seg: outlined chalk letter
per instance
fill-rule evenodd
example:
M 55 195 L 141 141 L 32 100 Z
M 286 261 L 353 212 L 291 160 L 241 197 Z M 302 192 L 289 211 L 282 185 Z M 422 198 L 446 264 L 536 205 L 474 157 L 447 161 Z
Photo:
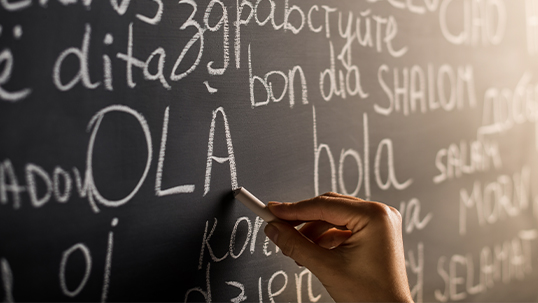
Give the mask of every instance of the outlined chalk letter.
M 164 6 L 162 0 L 152 0 L 158 4 L 158 9 L 154 16 L 151 18 L 148 17 L 140 14 L 137 14 L 136 17 L 140 20 L 149 24 L 155 25 L 157 24 L 161 21 L 162 15 L 164 11 Z
M 19 186 L 19 183 L 10 160 L 6 159 L 3 163 L 0 163 L 0 204 L 8 204 L 8 198 L 7 193 L 12 191 L 13 197 L 13 205 L 14 209 L 20 208 L 21 202 L 20 193 L 27 189 L 23 186 Z M 9 183 L 7 183 L 7 179 L 9 179 Z
M 165 111 L 163 122 L 163 127 L 159 154 L 157 170 L 156 176 L 155 189 L 156 196 L 163 196 L 184 193 L 190 193 L 194 192 L 195 186 L 194 184 L 176 186 L 168 189 L 162 190 L 162 178 L 164 161 L 165 157 L 167 138 L 168 131 L 169 113 L 169 107 L 167 107 Z
M 81 243 L 77 243 L 71 247 L 67 250 L 63 252 L 61 261 L 60 266 L 60 270 L 59 274 L 60 284 L 63 294 L 70 297 L 74 297 L 80 293 L 84 287 L 88 280 L 89 276 L 91 272 L 92 265 L 92 261 L 90 252 L 88 248 L 85 244 Z M 67 288 L 66 280 L 65 275 L 65 271 L 69 257 L 77 248 L 81 251 L 84 257 L 85 261 L 85 272 L 84 276 L 76 289 L 72 291 Z
M 206 221 L 206 223 L 203 237 L 199 260 L 198 270 L 202 269 L 202 266 L 204 258 L 204 254 L 206 247 L 208 251 L 211 258 L 213 262 L 219 262 L 224 260 L 228 257 L 229 253 L 229 251 L 228 251 L 221 257 L 216 257 L 211 246 L 209 242 L 215 231 L 217 226 L 218 222 L 217 218 L 214 218 L 214 222 L 212 227 L 208 234 L 208 221 Z
M 144 117 L 139 113 L 129 107 L 122 105 L 111 105 L 101 110 L 93 116 L 88 124 L 87 129 L 91 134 L 88 146 L 86 163 L 85 180 L 84 188 L 88 190 L 88 197 L 91 201 L 95 199 L 102 204 L 108 207 L 118 207 L 128 202 L 138 191 L 144 182 L 150 169 L 152 158 L 153 149 L 151 136 L 148 124 Z M 97 134 L 104 116 L 108 113 L 114 111 L 127 113 L 136 118 L 144 134 L 148 155 L 147 153 L 146 165 L 143 173 L 134 189 L 126 196 L 118 200 L 109 200 L 102 196 L 96 187 L 93 174 L 93 151 Z
M 1 302 L 6 302 L 8 303 L 15 302 L 13 296 L 12 292 L 13 286 L 13 276 L 12 271 L 8 262 L 6 259 L 2 258 L 1 260 L 0 258 L 1 265 L 1 269 L 0 267 L 2 282 L 3 286 L 5 295 L 4 300 Z
M 314 167 L 314 175 L 315 195 L 318 196 L 319 194 L 319 161 L 322 149 L 325 149 L 329 160 L 331 172 L 331 191 L 335 192 L 337 191 L 337 187 L 336 170 L 334 158 L 331 151 L 329 146 L 326 144 L 318 144 L 317 135 L 317 127 L 315 106 L 313 106 L 313 126 L 314 148 L 314 154 L 315 158 Z
M 130 0 L 120 0 L 120 2 L 118 5 L 118 0 L 110 0 L 110 2 L 115 11 L 120 15 L 124 15 L 128 8 L 130 3 Z
M 0 54 L 0 67 L 2 64 L 2 62 L 5 62 L 2 72 L 0 74 L 0 98 L 6 101 L 15 102 L 19 101 L 27 97 L 32 91 L 31 89 L 27 88 L 17 91 L 13 92 L 9 92 L 2 88 L 2 85 L 7 83 L 10 79 L 13 67 L 13 61 L 14 61 L 12 52 L 8 49 L 4 49 Z
M 208 143 L 208 150 L 206 170 L 204 188 L 204 197 L 210 190 L 211 175 L 213 160 L 221 164 L 228 161 L 230 168 L 231 185 L 234 190 L 238 186 L 235 159 L 230 130 L 228 121 L 225 113 L 223 107 L 218 107 L 213 113 Z M 213 155 L 213 148 L 215 132 L 216 119 L 219 112 L 222 115 L 224 124 L 227 147 L 228 157 L 219 157 Z
M 313 295 L 312 278 L 313 274 L 307 269 L 305 269 L 299 274 L 295 273 L 295 278 L 297 294 L 297 301 L 298 303 L 302 303 L 302 294 L 303 276 L 308 275 L 307 286 L 307 291 L 310 302 L 318 302 L 321 297 L 321 293 L 316 296 Z
M 87 23 L 85 26 L 85 33 L 83 39 L 81 48 L 72 47 L 67 49 L 62 52 L 55 62 L 53 70 L 53 82 L 58 89 L 62 91 L 67 91 L 74 87 L 81 80 L 85 88 L 94 89 L 100 85 L 100 82 L 92 83 L 90 79 L 88 64 L 88 52 L 90 43 L 91 25 Z M 64 61 L 71 54 L 76 56 L 79 61 L 79 69 L 77 73 L 67 84 L 63 84 L 61 78 L 61 68 Z
M 49 201 L 52 195 L 52 181 L 48 173 L 42 168 L 34 164 L 30 163 L 26 165 L 26 179 L 28 187 L 28 191 L 32 205 L 37 208 L 42 206 Z M 46 186 L 46 192 L 40 198 L 37 191 L 38 191 L 36 183 L 36 175 L 40 176 L 44 182 Z
M 31 0 L 24 0 L 14 1 L 4 0 L 0 0 L 0 3 L 2 7 L 8 11 L 16 11 L 24 9 L 30 6 L 31 6 L 32 2 Z

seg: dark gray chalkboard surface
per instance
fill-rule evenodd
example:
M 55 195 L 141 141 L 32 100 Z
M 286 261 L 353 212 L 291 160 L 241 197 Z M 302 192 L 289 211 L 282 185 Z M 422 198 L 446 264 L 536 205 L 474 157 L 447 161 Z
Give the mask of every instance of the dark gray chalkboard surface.
M 263 233 L 264 223 L 232 197 L 231 189 L 242 185 L 263 200 L 298 201 L 330 190 L 386 203 L 402 211 L 408 277 L 415 301 L 537 301 L 538 290 L 538 0 L 366 0 L 362 1 L 252 0 L 0 0 L 0 296 L 6 301 L 91 301 L 322 302 L 331 300 L 315 277 L 282 255 Z

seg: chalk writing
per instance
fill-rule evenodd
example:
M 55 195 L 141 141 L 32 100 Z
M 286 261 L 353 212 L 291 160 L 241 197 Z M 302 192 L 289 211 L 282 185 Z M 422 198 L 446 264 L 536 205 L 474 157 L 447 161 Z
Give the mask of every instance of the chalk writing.
M 480 252 L 479 261 L 479 269 L 475 276 L 474 256 L 477 254 L 453 255 L 449 258 L 442 256 L 438 261 L 437 269 L 439 276 L 441 276 L 445 284 L 444 290 L 435 290 L 435 298 L 439 301 L 444 302 L 449 301 L 460 301 L 466 299 L 470 295 L 487 292 L 489 288 L 493 288 L 498 282 L 508 283 L 514 279 L 522 280 L 533 272 L 532 263 L 534 253 L 531 249 L 530 243 L 537 238 L 537 230 L 522 230 L 513 238 L 497 244 L 484 246 Z
M 92 261 L 90 252 L 87 246 L 83 243 L 79 243 L 74 245 L 65 251 L 62 256 L 60 267 L 60 284 L 62 291 L 66 296 L 73 297 L 77 296 L 84 287 L 87 282 L 91 272 L 92 266 Z M 67 288 L 65 275 L 66 265 L 69 258 L 72 253 L 76 251 L 76 250 L 80 250 L 84 256 L 85 264 L 85 269 L 83 278 L 75 290 L 70 290 Z
M 424 245 L 421 241 L 417 247 L 416 251 L 414 250 L 409 250 L 407 256 L 405 263 L 409 271 L 408 276 L 414 278 L 416 275 L 416 282 L 413 286 L 413 282 L 410 282 L 410 286 L 411 294 L 417 303 L 423 302 L 424 284 Z
M 293 265 L 263 233 L 264 221 L 233 200 L 230 190 L 239 186 L 258 187 L 262 200 L 296 201 L 330 191 L 385 203 L 400 210 L 409 287 L 415 302 L 492 300 L 531 301 L 536 299 L 534 263 L 537 246 L 538 199 L 536 171 L 538 146 L 538 89 L 535 59 L 538 49 L 538 1 L 472 0 L 315 0 L 176 0 L 0 0 L 0 297 L 5 301 L 92 301 L 125 300 L 232 302 L 322 302 L 331 300 L 310 270 Z
M 14 64 L 14 58 L 12 53 L 10 49 L 5 49 L 0 52 L 0 63 L 3 67 L 2 71 L 0 74 L 0 99 L 11 102 L 16 102 L 24 99 L 30 95 L 32 91 L 30 88 L 26 88 L 16 91 L 8 91 L 2 86 L 9 82 L 11 77 Z
M 429 11 L 432 12 L 436 11 L 439 5 L 440 0 L 421 0 L 417 1 L 409 0 L 387 0 L 388 3 L 393 7 L 404 10 L 408 10 L 410 12 L 417 14 L 424 14 Z M 381 0 L 366 0 L 369 2 L 374 2 L 372 3 L 383 1 Z
M 497 45 L 501 43 L 505 35 L 507 19 L 504 0 L 489 0 L 485 1 L 477 0 L 467 0 L 463 1 L 463 8 L 460 14 L 452 14 L 450 8 L 455 2 L 452 0 L 442 0 L 440 5 L 439 12 L 440 27 L 444 37 L 448 41 L 453 44 L 480 45 L 486 46 L 489 45 Z M 457 34 L 450 29 L 447 21 L 456 16 L 463 22 L 463 30 Z
M 533 55 L 538 52 L 538 2 L 535 0 L 526 0 L 525 5 L 526 3 L 526 21 L 527 43 L 527 49 L 529 54 Z
M 378 71 L 378 80 L 380 85 L 387 96 L 388 100 L 388 105 L 384 105 L 374 104 L 374 108 L 377 113 L 383 115 L 390 115 L 393 111 L 397 112 L 401 112 L 405 115 L 418 112 L 423 113 L 440 109 L 449 112 L 455 110 L 463 110 L 466 104 L 471 108 L 476 107 L 476 100 L 474 82 L 474 74 L 472 66 L 468 65 L 455 68 L 449 65 L 442 65 L 435 74 L 434 65 L 428 65 L 426 73 L 422 67 L 416 65 L 410 68 L 404 68 L 402 71 L 402 77 L 400 80 L 400 72 L 398 68 L 393 68 L 393 85 L 387 84 L 383 75 L 390 72 L 390 67 L 386 65 L 381 65 Z M 448 88 L 446 85 L 447 81 L 449 84 Z
M 402 182 L 397 179 L 394 160 L 394 149 L 391 139 L 385 138 L 379 142 L 374 162 L 374 173 L 376 184 L 381 190 L 386 190 L 393 188 L 400 190 L 408 188 L 413 182 L 412 178 Z M 331 191 L 336 192 L 338 191 L 337 187 L 336 168 L 334 157 L 328 144 L 318 144 L 316 116 L 316 110 L 313 106 L 313 128 L 315 164 L 314 167 L 314 182 L 316 195 L 320 195 L 319 186 L 319 165 L 322 151 L 325 151 L 329 161 L 331 174 L 330 177 Z M 357 168 L 364 170 L 359 172 L 358 184 L 353 193 L 358 193 L 362 184 L 363 180 L 362 176 L 369 176 L 364 178 L 366 198 L 369 199 L 370 181 L 370 164 L 369 153 L 365 150 L 369 150 L 370 142 L 368 142 L 368 117 L 366 113 L 363 115 L 364 127 L 364 161 L 361 161 L 358 152 L 352 149 L 342 150 L 340 164 L 348 154 L 354 154 L 353 158 L 357 164 Z M 386 180 L 382 180 L 382 169 L 381 162 L 385 161 L 387 169 L 387 176 Z M 343 165 L 339 165 L 339 181 L 343 181 Z M 349 194 L 346 189 L 344 183 L 339 184 L 343 192 Z M 387 155 L 386 160 L 383 159 L 383 150 L 387 150 Z
M 310 302 L 318 302 L 321 297 L 321 294 L 318 294 L 317 296 L 313 294 L 312 279 L 313 275 L 308 269 L 304 269 L 300 274 L 295 274 L 295 279 L 297 291 L 297 302 L 300 303 L 302 302 L 303 286 L 303 277 L 307 275 L 307 294 Z
M 13 292 L 13 275 L 9 264 L 7 260 L 3 258 L 1 260 L 0 258 L 1 272 L 2 282 L 5 295 L 4 299 L 2 301 L 7 302 L 11 303 L 16 301 L 14 301 L 12 290 Z
M 460 217 L 459 230 L 461 236 L 467 233 L 467 208 L 476 208 L 477 219 L 480 226 L 487 224 L 493 224 L 500 220 L 505 218 L 518 216 L 523 211 L 527 210 L 530 204 L 530 184 L 531 172 L 528 166 L 521 168 L 521 172 L 516 173 L 512 176 L 504 175 L 500 175 L 497 180 L 483 185 L 478 181 L 475 182 L 470 192 L 464 188 L 460 190 Z
M 195 190 L 195 185 L 181 185 L 171 188 L 163 190 L 161 188 L 164 162 L 166 149 L 166 145 L 168 136 L 169 112 L 169 107 L 166 107 L 165 113 L 163 121 L 163 125 L 161 143 L 158 162 L 156 179 L 155 184 L 155 191 L 157 196 L 162 196 L 183 193 L 191 193 Z
M 302 104 L 308 104 L 308 94 L 307 85 L 304 72 L 301 66 L 297 65 L 290 69 L 287 74 L 281 71 L 270 71 L 265 74 L 264 78 L 262 78 L 253 74 L 251 54 L 251 49 L 249 44 L 248 51 L 249 73 L 250 95 L 250 99 L 252 108 L 267 105 L 271 102 L 280 102 L 287 94 L 289 98 L 290 109 L 295 105 L 295 90 L 294 86 L 295 82 L 295 78 L 298 73 L 302 89 L 301 100 L 302 98 Z M 275 94 L 272 83 L 268 78 L 274 75 L 281 77 L 284 82 L 283 90 L 279 94 Z M 256 101 L 257 99 L 255 95 L 255 83 L 260 83 L 264 87 L 266 94 L 265 100 L 261 101 Z
M 503 133 L 517 125 L 529 122 L 534 122 L 538 121 L 538 100 L 536 97 L 536 92 L 535 85 L 531 85 L 532 73 L 524 73 L 513 90 L 506 88 L 501 89 L 493 87 L 489 88 L 485 93 L 484 98 L 482 125 L 477 132 L 481 135 Z
M 211 122 L 211 126 L 209 136 L 208 145 L 207 160 L 205 177 L 204 190 L 204 196 L 208 193 L 210 189 L 211 176 L 213 161 L 215 161 L 220 164 L 227 162 L 229 163 L 231 184 L 232 189 L 238 188 L 237 177 L 235 159 L 230 130 L 227 118 L 223 108 L 221 106 L 213 112 L 213 117 Z M 213 145 L 215 136 L 215 132 L 216 118 L 219 113 L 221 114 L 224 122 L 225 135 L 226 139 L 228 157 L 213 156 Z
M 431 212 L 427 214 L 422 218 L 420 213 L 421 211 L 421 203 L 416 197 L 407 202 L 401 202 L 399 210 L 402 216 L 404 229 L 407 234 L 411 233 L 415 230 L 423 230 L 428 224 L 431 220 L 433 216 Z
M 490 170 L 492 168 L 499 169 L 503 166 L 498 142 L 487 140 L 479 140 L 468 143 L 462 140 L 459 144 L 452 144 L 447 148 L 440 149 L 437 153 L 435 160 L 435 164 L 440 173 L 433 178 L 433 182 L 437 184 L 449 180 L 462 177 L 465 174 L 473 174 L 477 172 L 482 172 Z

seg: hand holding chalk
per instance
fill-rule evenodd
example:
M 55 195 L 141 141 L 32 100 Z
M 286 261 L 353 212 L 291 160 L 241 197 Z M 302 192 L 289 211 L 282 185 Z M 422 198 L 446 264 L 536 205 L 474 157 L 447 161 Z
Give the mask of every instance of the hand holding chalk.
M 234 197 L 241 202 L 248 208 L 256 214 L 266 222 L 282 221 L 275 216 L 268 210 L 266 205 L 253 195 L 249 191 L 242 187 L 233 190 Z
M 273 215 L 284 220 L 309 222 L 297 230 L 289 224 L 273 221 L 266 226 L 265 233 L 282 251 L 286 255 L 308 268 L 322 283 L 334 300 L 338 302 L 376 301 L 391 302 L 413 302 L 407 279 L 402 237 L 401 216 L 397 210 L 382 203 L 365 201 L 357 198 L 330 193 L 295 203 L 269 203 L 268 208 Z

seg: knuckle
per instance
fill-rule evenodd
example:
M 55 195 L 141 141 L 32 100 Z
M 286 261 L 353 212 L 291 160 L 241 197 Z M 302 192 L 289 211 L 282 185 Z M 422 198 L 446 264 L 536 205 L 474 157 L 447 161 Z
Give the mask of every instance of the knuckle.
M 329 197 L 325 195 L 319 195 L 321 196 L 317 196 L 311 199 L 310 202 L 312 205 L 316 205 L 316 206 L 321 204 L 329 200 Z
M 392 227 L 401 225 L 402 219 L 400 212 L 395 208 L 385 204 L 376 202 L 371 205 L 371 217 L 376 221 L 382 225 L 386 227 Z
M 397 222 L 401 223 L 402 221 L 402 216 L 399 210 L 393 207 L 390 207 L 391 210 L 394 217 L 397 221 Z
M 308 206 L 305 203 L 305 208 L 308 207 L 311 209 L 321 209 L 324 205 L 330 201 L 330 197 L 326 196 L 318 196 L 309 201 Z
M 375 219 L 382 220 L 390 220 L 391 217 L 393 213 L 390 206 L 380 203 L 375 202 L 370 204 L 370 210 L 372 215 Z
M 321 195 L 322 196 L 338 196 L 340 195 L 335 192 L 330 191 L 328 192 L 327 192 Z

